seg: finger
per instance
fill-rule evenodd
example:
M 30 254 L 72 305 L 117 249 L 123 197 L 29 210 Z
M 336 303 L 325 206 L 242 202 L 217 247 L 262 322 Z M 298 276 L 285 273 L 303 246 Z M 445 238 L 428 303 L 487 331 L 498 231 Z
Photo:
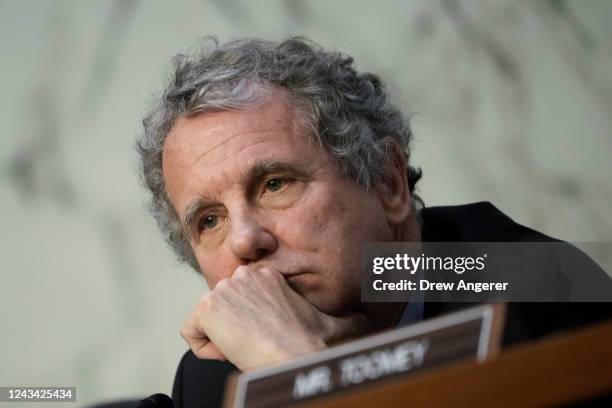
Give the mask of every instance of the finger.
M 184 323 L 180 331 L 181 335 L 185 340 L 194 354 L 201 359 L 209 359 L 226 360 L 225 356 L 208 337 L 205 332 L 201 327 L 200 322 L 201 309 L 199 304 L 192 312 Z
M 227 360 L 224 355 L 204 333 L 197 328 L 186 324 L 181 330 L 181 335 L 185 340 L 194 354 L 201 359 L 208 359 Z
M 267 267 L 265 267 L 258 270 L 257 273 L 253 274 L 256 284 L 263 289 L 270 287 L 270 286 L 276 289 L 280 288 L 285 293 L 289 296 L 291 300 L 300 304 L 306 304 L 310 305 L 299 292 L 297 292 L 291 284 L 281 273 L 274 269 Z
M 180 333 L 186 341 L 193 353 L 200 359 L 211 359 L 224 360 L 226 359 L 224 355 L 214 344 L 208 337 L 197 331 L 190 331 L 190 329 L 184 329 Z
M 217 348 L 215 344 L 209 340 L 203 344 L 194 345 L 191 349 L 194 354 L 200 359 L 212 359 L 219 360 L 223 361 L 227 359 L 223 353 Z

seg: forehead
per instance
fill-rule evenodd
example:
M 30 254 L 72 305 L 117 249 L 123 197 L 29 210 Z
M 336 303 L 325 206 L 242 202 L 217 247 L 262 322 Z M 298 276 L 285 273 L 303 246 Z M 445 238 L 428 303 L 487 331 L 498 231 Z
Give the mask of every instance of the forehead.
M 208 112 L 192 117 L 178 119 L 169 133 L 164 145 L 163 154 L 163 171 L 167 192 L 176 209 L 179 210 L 178 202 L 187 190 L 208 185 L 217 185 L 221 176 L 235 180 L 255 162 L 268 159 L 273 160 L 306 161 L 314 158 L 323 159 L 324 154 L 322 150 L 313 146 L 312 139 L 298 124 L 302 122 L 300 113 L 281 95 L 272 94 L 270 100 L 256 107 L 239 111 L 226 111 Z

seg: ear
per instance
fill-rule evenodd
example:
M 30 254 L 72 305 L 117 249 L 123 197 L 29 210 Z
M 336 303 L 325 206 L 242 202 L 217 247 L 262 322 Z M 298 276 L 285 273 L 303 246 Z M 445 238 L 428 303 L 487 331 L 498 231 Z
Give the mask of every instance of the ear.
M 389 137 L 386 141 L 386 148 L 389 154 L 390 159 L 387 165 L 388 176 L 383 180 L 379 181 L 375 188 L 385 211 L 387 220 L 390 225 L 397 225 L 403 223 L 409 216 L 412 210 L 411 201 L 411 196 L 408 185 L 407 164 L 406 154 L 398 143 Z

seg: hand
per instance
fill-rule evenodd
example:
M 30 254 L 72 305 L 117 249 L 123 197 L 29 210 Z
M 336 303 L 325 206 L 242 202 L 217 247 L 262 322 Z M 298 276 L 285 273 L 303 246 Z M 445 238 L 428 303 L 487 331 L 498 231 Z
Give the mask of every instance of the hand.
M 366 330 L 366 320 L 364 315 L 354 315 L 346 317 L 334 317 L 322 313 L 291 288 L 280 273 L 270 268 L 265 267 L 255 271 L 246 266 L 240 266 L 230 278 L 219 281 L 214 290 L 203 296 L 181 329 L 181 333 L 196 356 L 203 359 L 227 359 L 243 371 L 249 370 L 289 359 L 323 349 L 334 343 L 358 335 Z

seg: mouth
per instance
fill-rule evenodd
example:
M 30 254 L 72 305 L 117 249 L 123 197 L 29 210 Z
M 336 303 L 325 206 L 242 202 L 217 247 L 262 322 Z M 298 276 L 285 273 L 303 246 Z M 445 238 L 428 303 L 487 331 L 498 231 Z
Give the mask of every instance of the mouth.
M 308 272 L 300 272 L 296 273 L 284 275 L 284 277 L 289 287 L 302 295 L 305 288 L 304 285 L 308 282 L 300 278 L 310 273 Z
M 309 273 L 305 272 L 299 272 L 301 273 L 297 273 L 288 275 L 284 275 L 284 277 L 288 285 L 293 289 L 297 291 L 297 287 L 302 287 L 305 281 L 301 278 Z
M 299 272 L 289 273 L 283 274 L 284 277 L 288 279 L 291 278 L 303 275 L 308 273 L 310 273 L 305 271 L 301 271 Z
M 294 279 L 300 275 L 293 275 L 295 276 L 286 277 L 286 282 L 289 287 L 294 291 L 301 294 L 301 286 L 298 279 Z
M 281 274 L 294 290 L 296 285 L 291 282 L 302 281 L 302 279 L 297 278 L 307 275 L 312 274 L 312 271 L 305 268 L 297 262 L 288 262 L 287 260 L 281 261 L 262 260 L 251 265 L 251 267 L 255 270 L 263 268 L 268 267 L 275 270 Z

